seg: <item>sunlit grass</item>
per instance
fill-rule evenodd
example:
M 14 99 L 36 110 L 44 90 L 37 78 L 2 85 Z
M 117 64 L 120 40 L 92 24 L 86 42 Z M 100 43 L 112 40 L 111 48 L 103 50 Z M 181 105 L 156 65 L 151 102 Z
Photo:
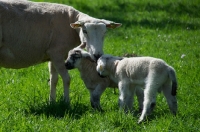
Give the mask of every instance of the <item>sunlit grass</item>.
M 70 107 L 64 104 L 62 100 L 63 88 L 61 78 L 57 88 L 57 103 L 51 105 L 48 103 L 49 89 L 48 81 L 49 77 L 47 63 L 42 64 L 24 69 L 16 70 L 1 68 L 0 73 L 1 77 L 0 82 L 1 87 L 0 92 L 0 131 L 146 131 L 150 132 L 171 131 L 200 131 L 199 105 L 200 93 L 199 95 L 200 81 L 200 67 L 200 58 L 200 2 L 196 0 L 188 1 L 187 0 L 181 1 L 167 0 L 161 1 L 155 0 L 151 1 L 141 0 L 140 1 L 132 0 L 109 1 L 105 0 L 98 1 L 84 0 L 52 0 L 52 2 L 67 4 L 73 6 L 77 9 L 94 17 L 108 19 L 113 21 L 123 23 L 122 27 L 114 30 L 108 30 L 105 41 L 104 48 L 104 53 L 120 56 L 126 53 L 134 53 L 140 56 L 151 56 L 163 59 L 176 69 L 178 81 L 178 113 L 176 117 L 171 115 L 163 95 L 158 95 L 156 108 L 152 115 L 150 115 L 147 121 L 139 125 L 137 123 L 138 113 L 130 114 L 124 114 L 118 110 L 118 90 L 116 95 L 111 88 L 106 90 L 101 99 L 101 105 L 105 112 L 98 112 L 93 110 L 90 105 L 89 98 L 89 93 L 83 83 L 77 70 L 73 70 L 69 72 L 71 77 L 70 93 L 71 103 Z M 135 100 L 135 108 L 137 111 L 137 101 Z

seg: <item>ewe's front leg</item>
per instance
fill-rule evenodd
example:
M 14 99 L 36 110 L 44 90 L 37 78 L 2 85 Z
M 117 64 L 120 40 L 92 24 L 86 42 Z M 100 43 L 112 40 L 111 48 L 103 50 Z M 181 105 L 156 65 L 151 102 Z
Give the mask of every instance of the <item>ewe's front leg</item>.
M 119 99 L 119 103 L 120 109 L 124 109 L 126 113 L 127 111 L 128 113 L 128 110 L 132 111 L 133 110 L 132 105 L 133 107 L 133 99 L 134 93 L 134 89 L 135 88 L 131 89 L 130 90 L 129 83 L 123 82 L 119 82 L 118 86 L 119 88 L 119 94 L 120 92 Z
M 60 56 L 54 57 L 56 56 L 54 56 L 51 61 L 52 61 L 52 64 L 55 68 L 57 72 L 58 73 L 59 73 L 62 79 L 64 88 L 64 100 L 66 103 L 70 103 L 69 94 L 69 93 L 70 77 L 67 70 L 65 66 L 64 59 L 64 57 L 62 60 Z
M 50 92 L 49 99 L 50 103 L 53 102 L 57 101 L 56 100 L 56 87 L 58 80 L 58 74 L 52 63 L 53 62 L 49 62 L 48 64 L 50 76 Z

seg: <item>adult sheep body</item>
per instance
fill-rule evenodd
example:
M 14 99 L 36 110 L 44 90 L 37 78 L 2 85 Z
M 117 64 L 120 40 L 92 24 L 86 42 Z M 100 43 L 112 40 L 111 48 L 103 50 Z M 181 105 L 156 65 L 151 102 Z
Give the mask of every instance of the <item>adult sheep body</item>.
M 132 109 L 133 99 L 133 95 L 136 88 L 144 88 L 144 97 L 143 108 L 142 113 L 139 119 L 139 123 L 144 120 L 144 117 L 152 111 L 156 103 L 156 96 L 157 92 L 163 91 L 163 93 L 167 100 L 170 109 L 173 114 L 176 114 L 177 110 L 177 101 L 176 97 L 177 83 L 175 71 L 172 67 L 165 63 L 163 60 L 151 57 L 138 57 L 126 58 L 116 57 L 109 55 L 102 55 L 98 61 L 97 70 L 101 76 L 109 76 L 113 81 L 117 83 L 120 91 L 119 101 L 120 107 L 126 110 L 128 109 Z
M 108 77 L 103 78 L 99 76 L 96 70 L 96 67 L 97 65 L 94 59 L 95 58 L 92 58 L 90 54 L 84 50 L 86 44 L 84 43 L 79 46 L 69 51 L 67 60 L 66 61 L 65 65 L 68 70 L 70 70 L 76 68 L 79 70 L 81 77 L 87 89 L 89 90 L 90 94 L 90 99 L 91 105 L 94 109 L 98 109 L 101 110 L 100 101 L 100 97 L 107 87 L 114 88 L 118 88 L 118 85 Z M 136 93 L 139 104 L 139 111 L 143 110 L 142 109 L 143 97 L 143 90 L 139 89 L 136 89 Z
M 121 25 L 110 21 L 99 19 L 94 18 L 82 13 L 70 6 L 52 3 L 38 2 L 34 2 L 22 0 L 0 0 L 0 65 L 1 67 L 17 69 L 27 67 L 47 61 L 49 61 L 50 81 L 50 101 L 56 100 L 56 86 L 58 79 L 58 75 L 59 73 L 63 81 L 64 91 L 64 100 L 69 103 L 69 88 L 70 78 L 64 64 L 64 61 L 67 56 L 68 51 L 74 47 L 75 47 L 81 42 L 87 42 L 87 49 L 91 54 L 97 58 L 103 54 L 103 38 L 107 27 L 115 28 Z

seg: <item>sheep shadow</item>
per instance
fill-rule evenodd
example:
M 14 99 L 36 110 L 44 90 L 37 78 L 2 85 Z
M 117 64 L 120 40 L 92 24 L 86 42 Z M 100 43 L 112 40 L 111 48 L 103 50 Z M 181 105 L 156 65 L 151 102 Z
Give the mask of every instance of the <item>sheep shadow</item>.
M 70 106 L 63 101 L 61 101 L 54 103 L 49 104 L 49 102 L 47 101 L 39 105 L 29 104 L 27 109 L 25 110 L 25 114 L 28 115 L 44 115 L 48 118 L 52 118 L 51 117 L 60 119 L 61 118 L 65 118 L 63 117 L 67 116 L 74 120 L 78 120 L 81 119 L 82 116 L 89 111 L 94 111 L 92 112 L 104 113 L 107 111 L 103 109 L 102 111 L 95 110 L 88 106 L 82 103 L 77 102 L 73 104 L 73 102 Z M 167 113 L 171 114 L 169 110 L 167 109 L 160 111 L 154 110 L 151 114 L 146 117 L 142 123 L 144 124 L 148 124 L 150 122 L 156 119 L 156 118 L 160 118 Z M 132 113 L 132 116 L 137 117 L 138 120 L 141 114 L 141 110 L 140 112 L 136 107 L 135 109 Z M 118 105 L 116 104 L 117 105 L 113 108 L 115 109 L 119 109 Z M 126 112 L 122 111 L 119 110 L 119 113 L 124 112 L 122 113 L 127 114 Z
M 59 101 L 54 103 L 50 103 L 47 101 L 40 104 L 29 104 L 27 109 L 25 111 L 26 114 L 40 115 L 44 115 L 48 118 L 52 117 L 57 118 L 64 118 L 66 115 L 73 119 L 80 119 L 82 115 L 83 115 L 87 112 L 86 111 L 90 110 L 89 106 L 86 105 L 82 103 L 77 102 L 77 103 L 69 105 L 70 104 L 67 104 L 63 101 Z

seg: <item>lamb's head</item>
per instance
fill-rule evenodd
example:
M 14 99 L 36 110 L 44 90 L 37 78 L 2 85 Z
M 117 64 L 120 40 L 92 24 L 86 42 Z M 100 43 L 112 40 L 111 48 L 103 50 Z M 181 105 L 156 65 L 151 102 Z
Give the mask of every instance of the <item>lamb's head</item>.
M 78 33 L 79 31 L 79 36 L 82 43 L 84 42 L 88 43 L 87 44 L 86 48 L 89 53 L 97 60 L 103 53 L 103 44 L 104 38 L 107 28 L 111 28 L 113 29 L 117 27 L 119 27 L 122 25 L 119 23 L 115 23 L 110 21 L 97 19 L 95 21 L 83 20 L 75 22 L 70 24 L 72 28 L 77 29 Z
M 78 66 L 80 66 L 81 59 L 85 58 L 89 59 L 89 60 L 94 62 L 96 60 L 90 55 L 91 54 L 82 49 L 86 46 L 83 46 L 87 44 L 84 43 L 79 46 L 73 49 L 68 52 L 68 57 L 65 62 L 66 69 L 70 70 L 71 69 L 78 68 Z
M 98 59 L 96 69 L 100 76 L 102 77 L 109 76 L 111 69 L 113 69 L 116 65 L 115 61 L 116 62 L 123 59 L 122 57 L 118 57 L 104 54 L 105 55 L 103 55 Z

